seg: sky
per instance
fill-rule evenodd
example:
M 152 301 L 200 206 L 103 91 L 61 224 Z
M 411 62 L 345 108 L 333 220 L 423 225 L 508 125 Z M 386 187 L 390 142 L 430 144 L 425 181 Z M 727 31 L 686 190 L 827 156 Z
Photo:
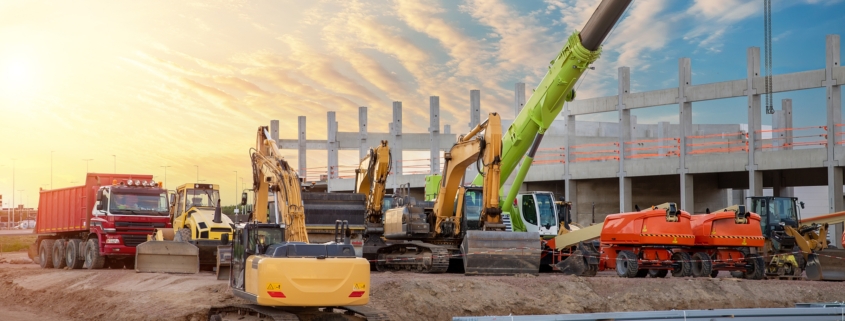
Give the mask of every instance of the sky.
M 440 96 L 441 125 L 451 125 L 453 134 L 468 131 L 469 90 L 481 89 L 482 113 L 497 111 L 512 119 L 514 82 L 534 88 L 570 34 L 583 27 L 599 0 L 447 0 L 185 1 L 70 1 L 4 0 L 0 2 L 0 193 L 8 204 L 14 190 L 16 202 L 36 208 L 39 190 L 80 185 L 86 172 L 151 174 L 171 188 L 196 181 L 220 184 L 224 203 L 232 203 L 242 186 L 251 185 L 248 151 L 255 144 L 256 128 L 278 118 L 281 138 L 296 138 L 297 116 L 307 116 L 308 139 L 326 139 L 326 111 L 336 111 L 340 131 L 357 131 L 358 106 L 367 106 L 371 131 L 388 132 L 392 101 L 403 101 L 404 132 L 427 132 L 429 96 Z M 635 0 L 606 41 L 601 58 L 578 84 L 578 98 L 616 95 L 617 67 L 631 66 L 632 92 L 677 87 L 677 59 L 691 57 L 694 84 L 745 78 L 747 46 L 763 47 L 763 1 L 723 0 Z M 845 0 L 773 0 L 773 69 L 776 74 L 824 68 L 825 34 L 845 34 Z M 693 123 L 745 123 L 747 116 L 743 98 L 693 104 Z M 783 97 L 794 99 L 795 126 L 824 123 L 824 89 L 774 95 L 777 110 Z M 677 122 L 677 105 L 635 110 L 639 123 Z M 308 152 L 308 168 L 325 165 L 325 152 Z M 340 165 L 356 164 L 358 151 L 342 151 Z M 615 121 L 616 115 L 605 113 L 577 119 Z M 284 155 L 296 167 L 296 150 L 284 150 Z

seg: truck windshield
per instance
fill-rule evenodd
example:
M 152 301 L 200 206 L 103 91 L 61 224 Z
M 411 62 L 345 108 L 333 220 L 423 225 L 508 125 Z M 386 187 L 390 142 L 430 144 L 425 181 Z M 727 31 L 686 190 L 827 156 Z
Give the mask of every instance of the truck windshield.
M 211 189 L 188 189 L 186 192 L 186 210 L 192 207 L 215 207 L 219 198 L 219 191 Z
M 557 221 L 554 213 L 555 209 L 554 207 L 555 205 L 552 198 L 550 194 L 536 194 L 537 205 L 536 204 L 539 215 L 539 226 L 557 226 Z
M 168 211 L 167 205 L 167 198 L 166 191 L 162 190 L 139 190 L 113 190 L 111 199 L 109 203 L 109 208 L 110 212 L 117 214 L 163 215 L 166 215 Z

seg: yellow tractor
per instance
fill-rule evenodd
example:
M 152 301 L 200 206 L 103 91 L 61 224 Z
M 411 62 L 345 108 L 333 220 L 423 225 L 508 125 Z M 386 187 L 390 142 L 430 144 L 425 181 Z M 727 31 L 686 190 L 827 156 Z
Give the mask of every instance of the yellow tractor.
M 141 245 L 136 256 L 136 269 L 140 272 L 193 273 L 198 268 L 204 270 L 217 270 L 219 279 L 228 279 L 231 247 L 228 243 L 232 233 L 232 222 L 228 216 L 221 214 L 219 188 L 217 184 L 184 184 L 176 188 L 176 193 L 171 196 L 170 215 L 173 229 L 158 229 L 149 241 Z M 197 250 L 194 250 L 188 245 L 192 245 Z

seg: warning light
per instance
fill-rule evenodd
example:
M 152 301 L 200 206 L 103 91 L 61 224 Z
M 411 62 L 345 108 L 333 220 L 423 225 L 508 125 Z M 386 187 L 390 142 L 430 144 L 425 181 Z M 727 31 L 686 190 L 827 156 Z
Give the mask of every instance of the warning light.
M 354 291 L 348 296 L 351 298 L 358 298 L 362 297 L 365 292 L 366 291 Z

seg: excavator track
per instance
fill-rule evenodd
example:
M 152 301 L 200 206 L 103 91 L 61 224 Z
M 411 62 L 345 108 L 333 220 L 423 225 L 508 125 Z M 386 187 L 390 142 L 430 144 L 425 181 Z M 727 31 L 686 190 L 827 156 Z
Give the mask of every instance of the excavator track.
M 446 272 L 449 266 L 450 253 L 447 248 L 433 244 L 417 242 L 410 242 L 391 245 L 378 250 L 378 260 L 376 264 L 377 271 L 399 271 L 404 270 L 425 273 L 442 273 Z
M 333 321 L 390 321 L 389 317 L 383 312 L 363 306 L 336 307 L 324 308 L 320 309 L 316 308 L 300 308 L 259 306 L 259 305 L 248 304 L 246 305 L 236 305 L 212 308 L 209 312 L 209 321 L 222 321 L 237 320 L 241 321 L 258 320 L 266 320 L 271 319 L 275 321 L 310 321 L 314 320 Z

